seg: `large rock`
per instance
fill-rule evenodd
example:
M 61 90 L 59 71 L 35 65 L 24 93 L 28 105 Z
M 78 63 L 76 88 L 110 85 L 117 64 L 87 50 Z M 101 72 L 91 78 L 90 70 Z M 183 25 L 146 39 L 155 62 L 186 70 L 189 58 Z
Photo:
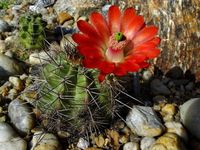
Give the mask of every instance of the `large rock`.
M 200 98 L 195 98 L 191 99 L 186 102 L 182 105 L 180 107 L 180 112 L 181 120 L 184 125 L 191 133 L 192 134 L 197 138 L 200 140 L 200 108 L 199 110 L 200 106 Z
M 140 136 L 147 136 L 152 137 L 160 135 L 164 130 L 165 129 L 160 120 L 153 109 L 151 107 L 137 106 L 133 106 L 132 110 L 129 113 L 126 118 L 126 122 L 128 126 L 132 131 L 133 132 Z
M 26 141 L 19 137 L 12 128 L 9 124 L 5 123 L 0 123 L 0 150 L 25 150 L 27 149 L 27 145 Z
M 33 129 L 35 123 L 34 118 L 32 115 L 32 112 L 29 106 L 24 102 L 17 99 L 13 100 L 9 105 L 8 110 L 8 114 L 11 120 L 11 121 L 18 131 L 23 134 L 29 134 L 31 130 L 32 129 Z
M 21 65 L 18 62 L 11 58 L 5 55 L 1 54 L 0 55 L 0 78 L 4 78 L 8 77 L 12 75 L 18 75 L 23 73 L 23 69 Z
M 200 27 L 199 29 L 200 23 L 199 14 L 200 0 L 148 0 L 144 1 L 138 0 L 116 0 L 119 2 L 123 1 L 127 3 L 127 7 L 135 7 L 139 13 L 145 16 L 145 22 L 148 24 L 154 24 L 160 29 L 158 34 L 161 39 L 160 47 L 162 52 L 158 58 L 154 62 L 158 68 L 165 72 L 166 72 L 170 69 L 175 66 L 180 66 L 184 72 L 189 69 L 196 75 L 196 79 L 200 82 L 200 68 L 199 70 L 200 62 L 200 52 L 199 54 L 200 48 Z

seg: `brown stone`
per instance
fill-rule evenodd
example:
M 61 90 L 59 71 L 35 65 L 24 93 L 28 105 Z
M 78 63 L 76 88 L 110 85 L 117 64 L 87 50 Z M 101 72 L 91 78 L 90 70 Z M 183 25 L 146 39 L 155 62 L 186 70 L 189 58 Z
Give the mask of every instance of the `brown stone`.
M 73 17 L 69 14 L 66 12 L 62 12 L 58 14 L 58 20 L 59 24 L 62 24 L 67 21 L 73 19 Z

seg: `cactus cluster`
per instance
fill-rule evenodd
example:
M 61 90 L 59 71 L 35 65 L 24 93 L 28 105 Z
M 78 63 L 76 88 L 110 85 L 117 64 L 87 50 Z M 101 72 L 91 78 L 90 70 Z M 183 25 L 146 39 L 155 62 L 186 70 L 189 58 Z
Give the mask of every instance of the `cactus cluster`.
M 52 58 L 53 61 L 43 66 L 41 76 L 43 82 L 40 87 L 39 97 L 35 104 L 37 107 L 46 118 L 48 118 L 50 124 L 54 119 L 54 123 L 59 121 L 63 124 L 68 127 L 66 130 L 72 134 L 76 133 L 84 134 L 89 131 L 96 132 L 104 126 L 109 123 L 113 113 L 112 112 L 114 104 L 113 102 L 115 94 L 111 91 L 113 91 L 108 84 L 100 84 L 96 78 L 97 74 L 94 70 L 88 70 L 82 67 L 79 64 L 73 63 L 65 57 L 66 55 L 61 52 L 54 58 Z
M 42 19 L 42 15 L 40 14 L 34 14 L 28 13 L 20 17 L 19 22 L 19 35 L 20 41 L 24 48 L 29 49 L 39 49 L 44 46 L 44 42 L 45 36 L 44 32 L 46 24 Z

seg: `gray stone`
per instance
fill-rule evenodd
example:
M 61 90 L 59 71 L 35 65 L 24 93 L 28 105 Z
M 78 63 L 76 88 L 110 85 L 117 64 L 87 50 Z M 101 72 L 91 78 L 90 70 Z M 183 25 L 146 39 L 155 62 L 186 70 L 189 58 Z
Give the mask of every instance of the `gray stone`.
M 35 132 L 31 141 L 31 150 L 61 150 L 61 147 L 59 142 L 56 136 L 50 133 L 44 133 L 40 131 L 39 132 Z
M 170 95 L 171 93 L 167 86 L 165 86 L 159 79 L 155 79 L 151 82 L 151 86 L 150 84 L 151 88 L 151 90 L 154 95 Z
M 59 13 L 63 11 L 67 11 L 71 16 L 73 16 L 78 13 L 78 14 L 85 15 L 89 13 L 89 12 L 98 8 L 103 5 L 104 2 L 105 4 L 105 0 L 57 0 L 54 5 L 53 7 L 57 13 Z
M 1 19 L 0 20 L 0 32 L 6 32 L 10 30 L 9 24 L 8 23 Z
M 134 142 L 130 142 L 126 143 L 123 147 L 123 150 L 139 150 L 139 144 Z
M 43 64 L 47 63 L 52 59 L 48 56 L 54 56 L 55 54 L 56 53 L 52 51 L 48 52 L 42 51 L 38 53 L 37 52 L 33 53 L 29 56 L 29 63 L 32 65 Z
M 190 133 L 200 140 L 200 125 L 199 127 L 200 121 L 200 98 L 194 98 L 192 99 L 191 99 L 186 102 L 182 105 L 180 107 L 180 114 L 181 120 L 183 124 L 190 132 Z
M 140 146 L 141 150 L 150 150 L 151 147 L 155 142 L 156 141 L 155 138 L 151 137 L 146 137 L 142 138 L 142 139 L 140 143 Z
M 6 51 L 6 44 L 4 40 L 0 40 L 0 53 L 2 53 Z
M 41 10 L 44 9 L 44 8 L 54 4 L 55 2 L 55 0 L 39 0 L 34 4 L 36 5 L 33 5 L 29 6 L 29 9 L 34 12 L 39 13 L 41 13 Z
M 8 114 L 11 120 L 11 121 L 18 131 L 23 134 L 29 134 L 31 130 L 34 126 L 35 123 L 34 118 L 32 115 L 32 112 L 30 108 L 26 103 L 21 101 L 17 99 L 14 100 L 9 104 L 8 109 Z
M 0 150 L 25 150 L 27 149 L 27 145 L 26 141 L 19 137 L 9 124 L 5 123 L 0 123 Z
M 77 147 L 83 149 L 83 150 L 89 147 L 89 142 L 86 140 L 82 138 L 79 138 L 79 140 L 77 144 Z
M 147 136 L 152 137 L 160 135 L 164 130 L 165 129 L 160 120 L 153 109 L 151 107 L 137 106 L 133 106 L 133 107 L 130 111 L 126 118 L 126 122 L 127 126 L 131 129 L 133 133 L 135 133 L 140 136 Z
M 5 55 L 1 54 L 0 55 L 0 78 L 6 78 L 12 75 L 18 75 L 23 73 L 23 70 L 21 65 L 15 60 Z

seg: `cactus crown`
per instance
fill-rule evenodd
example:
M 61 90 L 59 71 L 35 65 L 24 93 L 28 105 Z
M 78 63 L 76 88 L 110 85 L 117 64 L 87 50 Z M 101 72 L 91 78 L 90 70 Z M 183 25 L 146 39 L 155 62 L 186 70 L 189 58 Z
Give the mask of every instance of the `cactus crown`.
M 19 33 L 20 41 L 25 48 L 28 49 L 38 49 L 42 47 L 43 47 L 44 43 L 45 36 L 44 32 L 46 24 L 42 19 L 42 15 L 40 14 L 32 14 L 28 13 L 20 17 L 19 22 Z

